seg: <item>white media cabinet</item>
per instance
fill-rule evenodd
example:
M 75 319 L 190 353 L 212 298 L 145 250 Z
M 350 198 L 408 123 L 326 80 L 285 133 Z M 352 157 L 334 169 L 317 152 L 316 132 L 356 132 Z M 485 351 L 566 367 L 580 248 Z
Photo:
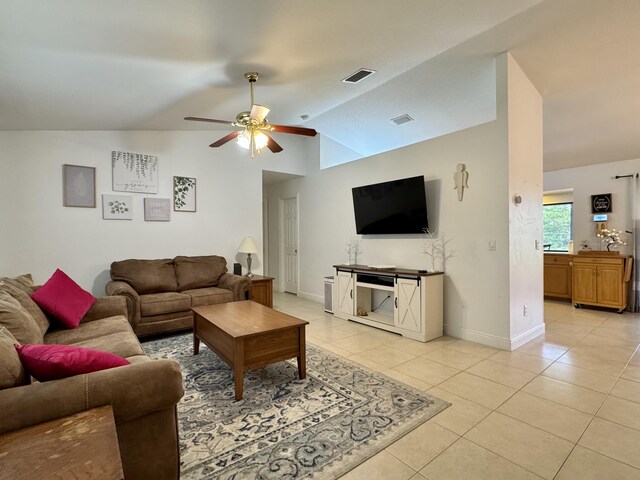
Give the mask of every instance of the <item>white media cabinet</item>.
M 334 315 L 339 318 L 350 320 L 403 335 L 412 339 L 425 342 L 443 335 L 443 274 L 416 270 L 393 268 L 375 268 L 363 265 L 334 265 L 336 273 L 334 284 Z M 367 315 L 358 315 L 358 311 L 364 311 Z

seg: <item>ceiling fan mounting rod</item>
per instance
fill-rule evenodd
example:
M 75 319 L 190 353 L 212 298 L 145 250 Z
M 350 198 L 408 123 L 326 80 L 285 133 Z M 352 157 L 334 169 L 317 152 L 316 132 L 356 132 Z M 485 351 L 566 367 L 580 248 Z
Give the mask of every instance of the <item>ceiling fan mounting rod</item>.
M 254 104 L 254 91 L 253 84 L 258 80 L 259 76 L 258 72 L 248 72 L 244 74 L 244 75 L 250 83 L 251 106 L 251 108 L 252 108 Z

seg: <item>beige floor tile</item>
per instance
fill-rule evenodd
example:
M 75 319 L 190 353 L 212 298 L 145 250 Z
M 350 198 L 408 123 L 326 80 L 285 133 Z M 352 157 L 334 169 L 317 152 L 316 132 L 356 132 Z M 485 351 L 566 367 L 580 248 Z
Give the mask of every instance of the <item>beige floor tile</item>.
M 594 328 L 599 326 L 607 319 L 600 317 L 592 317 L 581 315 L 568 315 L 557 319 L 557 324 L 575 325 L 584 326 Z
M 364 351 L 384 345 L 386 343 L 385 339 L 374 336 L 364 333 L 331 342 L 334 345 L 340 348 L 348 351 L 354 354 L 360 353 Z
M 322 345 L 318 345 L 322 348 L 340 356 L 344 357 L 348 357 L 353 354 L 352 353 L 348 351 L 338 347 L 330 343 L 324 343 L 323 341 Z
M 386 345 L 391 348 L 397 349 L 406 352 L 411 353 L 417 356 L 420 356 L 430 352 L 444 348 L 449 343 L 440 342 L 432 343 L 435 341 L 425 342 L 421 342 L 405 338 L 403 338 L 390 342 Z
M 630 427 L 640 430 L 640 403 L 632 402 L 609 395 L 597 414 L 598 417 Z
M 517 389 L 521 388 L 532 380 L 537 375 L 528 371 L 516 368 L 500 363 L 489 360 L 485 360 L 466 370 L 470 373 L 496 382 Z
M 510 352 L 506 351 L 500 351 L 488 358 L 490 360 L 537 374 L 541 372 L 552 363 L 552 360 L 515 351 Z
M 587 334 L 576 334 L 571 332 L 561 331 L 548 331 L 543 334 L 543 339 L 545 343 L 549 343 L 563 348 L 568 349 L 578 344 Z
M 626 363 L 615 361 L 605 359 L 586 352 L 572 348 L 556 361 L 558 362 L 571 365 L 607 375 L 610 375 L 616 377 L 624 370 Z
M 339 328 L 335 327 L 328 327 L 324 326 L 320 327 L 311 327 L 307 326 L 306 333 L 310 338 L 312 336 L 321 340 L 325 342 L 332 342 L 354 336 L 354 333 L 346 332 Z
M 630 466 L 624 464 L 598 453 L 577 445 L 561 469 L 555 480 L 601 480 L 605 479 L 626 480 L 637 480 L 640 476 L 640 471 Z
M 517 391 L 515 389 L 497 383 L 465 372 L 462 372 L 439 385 L 441 389 L 445 390 L 477 403 L 491 409 L 495 409 Z
M 523 388 L 522 391 L 575 409 L 591 415 L 594 415 L 604 400 L 606 396 L 605 394 L 549 377 L 540 375 Z
M 627 427 L 596 417 L 589 426 L 578 444 L 636 468 L 640 468 L 640 431 Z
M 437 385 L 460 372 L 458 370 L 432 361 L 422 357 L 419 357 L 394 367 L 392 369 L 400 372 L 432 385 Z
M 545 341 L 533 340 L 535 341 L 529 342 L 516 350 L 518 352 L 536 356 L 555 361 L 567 351 L 567 348 L 562 347 L 548 343 L 543 342 Z
M 542 374 L 543 375 L 597 391 L 604 393 L 608 393 L 616 381 L 616 377 L 610 376 L 562 363 L 556 362 L 546 369 Z
M 628 365 L 625 369 L 622 374 L 622 378 L 638 382 L 640 382 L 640 366 L 632 365 Z
M 433 386 L 423 381 L 400 372 L 396 370 L 391 369 L 387 369 L 380 372 L 391 378 L 406 384 L 412 387 L 421 391 L 426 391 L 434 387 Z
M 359 354 L 352 354 L 348 359 L 371 370 L 381 372 L 387 368 L 382 365 L 378 364 L 371 360 L 370 359 L 361 357 Z
M 440 388 L 435 387 L 426 392 L 451 403 L 449 407 L 434 417 L 431 421 L 438 424 L 459 435 L 464 434 L 488 415 L 491 411 L 490 409 Z
M 461 438 L 420 471 L 428 480 L 468 480 L 472 479 L 481 480 L 539 480 L 540 477 L 476 444 L 463 438 Z
M 593 417 L 588 414 L 573 409 L 523 392 L 518 392 L 499 407 L 497 411 L 574 443 L 578 441 Z
M 463 370 L 482 361 L 483 357 L 470 354 L 447 347 L 445 347 L 423 355 L 422 356 L 429 359 L 460 370 Z
M 386 451 L 401 461 L 415 470 L 419 470 L 436 457 L 450 445 L 457 440 L 459 436 L 440 426 L 434 423 L 429 422 L 422 425 L 387 447 Z
M 640 403 L 640 383 L 629 380 L 623 378 L 619 378 L 616 384 L 611 392 L 611 395 L 631 401 L 635 402 Z
M 359 353 L 358 356 L 362 358 L 367 359 L 385 367 L 388 368 L 404 363 L 417 357 L 415 355 L 395 349 L 384 346 L 381 346 L 374 349 L 364 351 Z
M 500 350 L 490 347 L 476 343 L 464 340 L 460 340 L 450 344 L 447 347 L 466 353 L 484 358 L 487 358 Z
M 485 448 L 549 480 L 553 478 L 560 468 L 573 447 L 572 443 L 551 434 L 499 413 L 493 412 L 467 433 L 464 437 Z
M 407 480 L 415 475 L 415 471 L 387 452 L 383 450 L 340 478 L 340 480 L 369 480 L 378 478 L 388 480 Z

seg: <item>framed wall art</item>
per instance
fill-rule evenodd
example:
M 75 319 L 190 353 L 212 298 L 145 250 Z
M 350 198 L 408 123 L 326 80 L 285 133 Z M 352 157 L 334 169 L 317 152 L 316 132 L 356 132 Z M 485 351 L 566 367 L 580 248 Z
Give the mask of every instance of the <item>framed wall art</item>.
M 174 211 L 187 212 L 196 212 L 196 179 L 191 177 L 173 176 L 173 207 Z
M 170 221 L 170 198 L 144 198 L 144 217 L 145 221 Z
M 158 193 L 158 159 L 156 156 L 124 152 L 112 151 L 112 187 L 114 191 L 144 193 Z
M 132 220 L 132 209 L 133 197 L 129 195 L 121 195 L 103 194 L 102 197 L 103 215 L 103 219 L 108 220 L 112 219 L 117 220 Z
M 75 207 L 96 208 L 95 175 L 96 169 L 92 167 L 64 164 L 63 167 L 63 206 L 68 207 Z

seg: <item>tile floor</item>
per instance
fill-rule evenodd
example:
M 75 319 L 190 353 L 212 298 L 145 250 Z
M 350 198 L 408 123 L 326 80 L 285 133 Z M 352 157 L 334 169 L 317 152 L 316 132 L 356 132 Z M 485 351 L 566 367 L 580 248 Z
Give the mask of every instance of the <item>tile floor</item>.
M 323 311 L 322 305 L 287 294 L 274 294 L 274 308 L 308 320 L 307 341 L 451 402 L 450 407 L 344 476 L 342 480 L 373 479 L 397 480 L 504 479 L 581 479 L 640 479 L 640 315 L 573 308 L 569 303 L 545 302 L 546 333 L 512 353 L 445 336 L 424 344 L 397 335 L 333 317 Z

